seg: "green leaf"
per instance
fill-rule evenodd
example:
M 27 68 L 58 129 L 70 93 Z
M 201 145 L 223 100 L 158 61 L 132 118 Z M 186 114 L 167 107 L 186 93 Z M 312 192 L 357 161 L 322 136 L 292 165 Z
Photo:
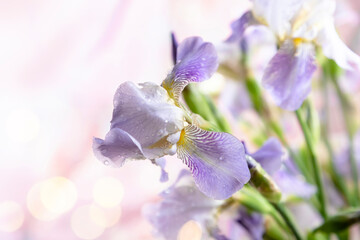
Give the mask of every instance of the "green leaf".
M 314 230 L 314 232 L 318 232 L 333 233 L 337 233 L 347 229 L 348 228 L 352 225 L 359 222 L 360 220 L 360 208 L 355 208 L 343 212 L 329 218 L 320 226 Z

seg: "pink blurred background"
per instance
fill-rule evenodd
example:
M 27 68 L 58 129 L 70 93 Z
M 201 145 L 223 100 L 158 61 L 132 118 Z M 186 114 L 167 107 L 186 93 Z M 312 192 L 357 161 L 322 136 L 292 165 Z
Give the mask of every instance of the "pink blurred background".
M 158 193 L 167 187 L 176 177 L 180 169 L 185 167 L 180 160 L 169 158 L 167 168 L 170 178 L 169 183 L 159 183 L 160 170 L 148 161 L 132 162 L 119 169 L 112 169 L 101 164 L 92 154 L 92 136 L 104 137 L 109 127 L 112 111 L 112 97 L 118 85 L 125 81 L 143 82 L 148 81 L 160 83 L 171 68 L 170 32 L 175 31 L 180 41 L 187 36 L 197 35 L 218 44 L 230 34 L 229 24 L 250 7 L 249 1 L 233 0 L 107 0 L 103 1 L 85 0 L 0 0 L 0 145 L 0 190 L 0 239 L 12 240 L 81 239 L 153 239 L 151 225 L 141 216 L 141 208 L 145 203 L 155 201 Z M 359 51 L 359 32 L 360 4 L 356 0 L 352 2 L 339 1 L 336 17 L 337 26 L 341 28 L 341 35 L 353 49 Z

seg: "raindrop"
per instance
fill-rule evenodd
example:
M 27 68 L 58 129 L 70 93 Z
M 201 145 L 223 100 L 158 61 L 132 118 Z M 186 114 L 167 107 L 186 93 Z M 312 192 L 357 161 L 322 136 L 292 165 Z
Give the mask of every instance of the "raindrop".
M 105 160 L 104 163 L 104 165 L 109 165 L 109 161 L 107 160 Z
M 222 155 L 219 159 L 219 160 L 223 160 L 223 159 Z

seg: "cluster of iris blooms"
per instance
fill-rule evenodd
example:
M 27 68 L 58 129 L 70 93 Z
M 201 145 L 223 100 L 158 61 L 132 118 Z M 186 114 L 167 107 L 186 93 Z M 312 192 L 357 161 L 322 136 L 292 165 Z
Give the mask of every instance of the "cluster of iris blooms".
M 156 235 L 168 239 L 177 239 L 180 228 L 192 219 L 202 226 L 202 239 L 241 239 L 245 236 L 251 239 L 328 239 L 330 234 L 335 234 L 340 239 L 349 239 L 349 227 L 360 220 L 358 177 L 355 151 L 358 140 L 352 112 L 345 95 L 338 82 L 343 70 L 360 71 L 360 58 L 343 43 L 335 30 L 333 15 L 336 2 L 327 0 L 267 0 L 253 0 L 253 8 L 231 24 L 232 34 L 224 43 L 236 47 L 232 50 L 241 53 L 232 65 L 242 70 L 237 71 L 225 65 L 228 61 L 219 61 L 217 47 L 199 37 L 190 37 L 178 44 L 172 34 L 174 67 L 160 85 L 151 82 L 139 83 L 125 82 L 119 86 L 114 97 L 114 107 L 110 130 L 104 139 L 95 138 L 93 143 L 94 153 L 105 165 L 120 167 L 127 161 L 148 159 L 162 168 L 161 181 L 167 181 L 164 156 L 176 154 L 188 167 L 189 171 L 181 171 L 175 183 L 161 194 L 162 201 L 145 207 L 144 213 L 154 227 Z M 234 96 L 241 99 L 248 97 L 252 107 L 264 122 L 268 138 L 256 152 L 248 152 L 245 143 L 231 134 L 231 128 L 211 97 L 198 90 L 197 83 L 210 79 L 216 71 L 227 76 L 236 76 L 246 87 L 248 94 Z M 349 147 L 343 157 L 344 165 L 350 166 L 352 179 L 345 178 L 336 166 L 336 158 L 327 134 L 327 121 L 322 121 L 323 132 L 321 141 L 326 145 L 329 167 L 323 170 L 320 166 L 316 150 L 319 139 L 315 137 L 316 129 L 312 123 L 316 118 L 312 103 L 307 99 L 311 89 L 311 81 L 317 68 L 322 70 L 321 77 L 324 83 L 323 92 L 327 91 L 328 85 L 333 85 L 341 104 L 341 113 L 345 119 Z M 264 69 L 261 86 L 271 96 L 274 103 L 285 111 L 293 111 L 302 130 L 306 145 L 297 149 L 290 145 L 281 125 L 272 117 L 270 104 L 262 94 L 262 89 L 252 74 L 248 61 L 249 53 L 247 45 L 251 39 L 245 34 L 248 28 L 265 28 L 272 33 L 276 42 L 277 51 Z M 311 204 L 317 214 L 320 224 L 312 229 L 300 229 L 287 205 L 295 200 Z M 343 200 L 343 204 L 331 213 L 324 179 Z M 221 228 L 219 223 L 222 215 L 227 215 L 231 226 L 226 229 Z M 327 112 L 327 118 L 340 113 Z M 324 102 L 328 100 L 325 93 Z

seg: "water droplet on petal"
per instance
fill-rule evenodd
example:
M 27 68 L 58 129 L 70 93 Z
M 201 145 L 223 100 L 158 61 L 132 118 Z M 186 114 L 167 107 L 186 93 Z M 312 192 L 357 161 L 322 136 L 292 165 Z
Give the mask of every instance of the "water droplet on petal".
M 223 159 L 222 155 L 219 159 L 219 160 L 223 160 Z
M 104 163 L 104 165 L 109 165 L 109 161 L 107 160 L 105 160 Z

